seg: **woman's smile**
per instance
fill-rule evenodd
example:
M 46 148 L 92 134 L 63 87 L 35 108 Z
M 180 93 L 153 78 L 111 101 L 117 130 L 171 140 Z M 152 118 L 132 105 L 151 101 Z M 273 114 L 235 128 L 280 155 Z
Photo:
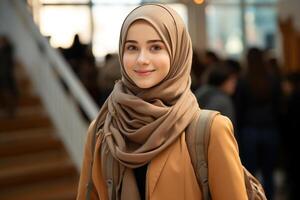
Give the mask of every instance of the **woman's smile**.
M 145 77 L 150 75 L 157 70 L 154 69 L 137 69 L 133 71 L 139 76 Z

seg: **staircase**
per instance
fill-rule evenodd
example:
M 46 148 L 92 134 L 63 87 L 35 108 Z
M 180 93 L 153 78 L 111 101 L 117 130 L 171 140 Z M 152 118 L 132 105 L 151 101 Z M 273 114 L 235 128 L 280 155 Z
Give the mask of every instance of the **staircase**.
M 77 185 L 79 176 L 77 171 L 66 151 L 62 142 L 57 135 L 55 128 L 52 123 L 43 106 L 39 97 L 33 94 L 30 81 L 25 77 L 17 73 L 17 79 L 19 90 L 21 91 L 15 116 L 13 117 L 6 117 L 2 113 L 0 116 L 0 200 L 72 200 L 76 199 Z

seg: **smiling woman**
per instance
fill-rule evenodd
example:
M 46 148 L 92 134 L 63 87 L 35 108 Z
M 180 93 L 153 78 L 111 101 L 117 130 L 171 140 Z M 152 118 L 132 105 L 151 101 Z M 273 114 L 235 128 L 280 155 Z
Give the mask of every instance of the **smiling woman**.
M 152 87 L 162 81 L 167 75 L 169 71 L 170 67 L 170 57 L 167 50 L 165 45 L 156 31 L 149 23 L 143 20 L 139 20 L 132 25 L 129 29 L 127 35 L 125 43 L 123 59 L 123 63 L 125 71 L 132 81 L 139 87 L 144 89 Z
M 164 199 L 181 200 L 185 199 L 194 200 L 201 200 L 205 198 L 207 193 L 202 193 L 192 164 L 185 136 L 197 132 L 195 124 L 201 114 L 196 98 L 190 89 L 191 84 L 192 44 L 189 34 L 181 17 L 174 10 L 167 6 L 159 4 L 145 4 L 132 10 L 125 19 L 121 27 L 119 45 L 119 54 L 121 67 L 122 79 L 116 82 L 112 92 L 101 109 L 98 116 L 91 124 L 88 133 L 77 199 L 125 200 Z M 232 124 L 226 117 L 219 115 L 214 118 L 211 128 L 211 136 L 208 157 L 209 184 L 212 199 L 247 200 L 247 194 L 244 182 L 243 169 L 238 154 L 237 144 L 234 138 Z

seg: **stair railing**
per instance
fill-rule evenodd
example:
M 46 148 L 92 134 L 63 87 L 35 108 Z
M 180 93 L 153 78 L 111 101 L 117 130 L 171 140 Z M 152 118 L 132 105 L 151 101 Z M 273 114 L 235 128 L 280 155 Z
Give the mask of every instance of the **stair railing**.
M 34 86 L 38 94 L 42 99 L 43 103 L 47 110 L 57 130 L 59 136 L 62 140 L 76 165 L 78 170 L 81 166 L 84 146 L 88 124 L 82 116 L 79 106 L 80 106 L 90 121 L 95 118 L 99 109 L 79 80 L 71 69 L 68 63 L 63 58 L 59 52 L 51 47 L 46 39 L 42 36 L 34 22 L 25 2 L 18 0 L 4 0 L 0 2 L 0 9 L 2 20 L 1 24 L 5 26 L 5 30 L 9 35 L 15 47 L 18 59 L 23 63 Z M 63 84 L 68 87 L 68 91 L 64 88 Z

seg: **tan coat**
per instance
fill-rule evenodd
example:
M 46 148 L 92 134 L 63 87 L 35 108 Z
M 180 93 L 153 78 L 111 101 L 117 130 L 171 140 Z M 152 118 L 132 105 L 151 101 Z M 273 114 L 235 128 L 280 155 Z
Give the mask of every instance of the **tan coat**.
M 149 163 L 146 179 L 146 197 L 150 200 L 184 200 L 201 200 L 202 196 L 190 160 L 185 141 L 185 135 L 182 135 L 177 141 Z M 213 200 L 246 200 L 247 196 L 244 182 L 243 171 L 239 156 L 237 144 L 233 134 L 233 128 L 229 119 L 223 116 L 219 115 L 214 120 L 211 131 L 211 136 L 208 153 L 208 173 L 210 190 Z M 82 170 L 81 173 L 77 199 L 81 200 L 85 199 L 89 174 L 90 164 L 92 160 L 91 145 L 93 132 L 91 126 L 88 131 L 88 135 L 86 144 Z M 99 154 L 95 153 L 95 158 L 93 166 L 92 175 L 94 186 L 90 199 L 95 199 L 108 200 L 106 182 L 103 178 L 100 161 Z M 186 170 L 186 177 L 182 178 L 170 175 L 179 169 L 175 167 L 180 163 L 176 162 L 177 151 L 185 151 L 186 155 L 186 165 L 181 169 Z M 101 145 L 98 141 L 94 151 L 98 153 Z M 180 181 L 182 187 L 174 188 L 177 182 Z

